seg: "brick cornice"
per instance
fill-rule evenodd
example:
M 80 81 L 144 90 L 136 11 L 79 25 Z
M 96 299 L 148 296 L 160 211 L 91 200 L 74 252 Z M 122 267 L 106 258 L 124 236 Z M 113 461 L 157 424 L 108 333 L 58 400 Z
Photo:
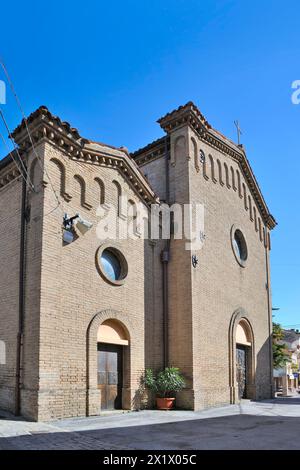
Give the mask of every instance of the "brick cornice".
M 126 149 L 107 146 L 104 144 L 98 144 L 81 137 L 77 129 L 71 127 L 69 123 L 63 122 L 57 117 L 52 115 L 46 107 L 42 106 L 28 117 L 27 122 L 33 142 L 36 145 L 42 142 L 46 142 L 58 148 L 72 160 L 118 169 L 129 184 L 144 202 L 148 204 L 153 203 L 157 203 L 158 199 L 154 192 L 134 161 L 130 157 Z M 32 147 L 24 121 L 11 134 L 21 150 L 27 153 Z
M 130 154 L 131 156 L 138 165 L 142 166 L 148 162 L 156 160 L 162 157 L 165 153 L 165 152 L 170 150 L 170 140 L 169 136 L 165 136 L 159 139 L 158 139 L 145 147 L 138 150 Z
M 164 131 L 169 134 L 181 127 L 188 125 L 196 133 L 200 139 L 211 147 L 219 151 L 228 156 L 239 164 L 253 196 L 256 202 L 265 223 L 269 229 L 273 229 L 276 225 L 276 221 L 270 213 L 252 169 L 242 145 L 237 145 L 229 139 L 224 136 L 212 127 L 205 118 L 194 103 L 188 102 L 186 105 L 182 106 L 160 118 L 158 122 Z M 136 154 L 132 154 L 139 163 L 143 159 Z
M 21 174 L 20 170 L 16 167 L 15 163 L 13 161 L 5 167 L 0 173 L 0 190 L 6 186 L 14 180 L 20 178 Z

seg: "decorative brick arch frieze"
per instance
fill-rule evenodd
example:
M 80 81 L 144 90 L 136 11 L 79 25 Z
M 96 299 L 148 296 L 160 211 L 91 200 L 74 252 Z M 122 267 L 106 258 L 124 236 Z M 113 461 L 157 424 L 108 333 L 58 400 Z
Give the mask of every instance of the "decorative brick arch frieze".
M 30 182 L 32 183 L 34 187 L 34 191 L 31 191 L 31 196 L 35 195 L 33 194 L 38 194 L 42 189 L 47 187 L 48 182 L 45 178 L 47 174 L 44 174 L 44 163 L 42 159 L 35 156 L 33 156 L 29 161 L 28 166 Z
M 210 176 L 212 181 L 213 181 L 216 185 L 217 181 L 215 173 L 215 169 L 214 160 L 211 154 L 209 154 L 208 157 L 210 165 Z
M 248 203 L 247 192 L 245 183 L 242 183 L 242 191 L 244 203 L 244 207 L 247 212 L 249 208 L 248 206 Z
M 122 405 L 123 409 L 131 409 L 131 392 L 132 358 L 139 353 L 136 349 L 139 342 L 140 332 L 138 328 L 130 319 L 127 314 L 111 309 L 106 309 L 95 314 L 88 325 L 86 336 L 86 356 L 87 362 L 86 385 L 87 391 L 86 412 L 86 416 L 99 415 L 101 411 L 100 406 L 101 400 L 100 391 L 97 387 L 97 335 L 100 325 L 107 320 L 115 320 L 121 324 L 125 331 L 129 341 L 129 345 L 124 348 L 124 363 L 123 378 Z
M 226 183 L 226 187 L 229 189 L 231 189 L 230 179 L 229 170 L 228 166 L 226 162 L 224 162 L 225 179 Z
M 74 175 L 74 180 L 78 183 L 79 187 L 80 197 L 80 205 L 86 209 L 91 211 L 92 205 L 87 202 L 87 186 L 85 180 L 81 175 L 77 174 Z
M 253 207 L 252 200 L 250 195 L 248 195 L 248 201 L 249 213 L 250 219 L 253 223 L 254 220 L 253 215 Z
M 235 175 L 235 171 L 233 167 L 231 166 L 230 165 L 231 178 L 232 184 L 232 188 L 235 192 L 237 191 L 236 180 Z
M 123 193 L 121 185 L 118 181 L 114 180 L 112 182 L 112 186 L 114 189 L 115 194 L 114 195 L 114 199 L 111 201 L 114 207 L 116 207 L 118 217 L 125 218 L 125 216 L 122 204 L 123 200 L 122 199 Z
M 66 169 L 64 164 L 57 158 L 54 157 L 50 159 L 50 163 L 55 165 L 58 170 L 59 190 L 60 195 L 64 198 L 65 201 L 69 202 L 72 198 L 72 196 L 68 193 L 67 189 L 67 182 Z
M 177 162 L 181 161 L 180 160 L 187 152 L 186 145 L 187 147 L 186 139 L 185 135 L 178 135 L 175 139 L 173 145 L 173 152 L 171 152 L 171 157 L 170 162 L 172 166 L 175 166 Z
M 106 201 L 106 196 L 105 191 L 106 193 L 105 185 L 103 181 L 100 177 L 96 177 L 95 176 L 94 181 L 97 185 L 99 190 L 99 204 L 104 205 Z
M 241 176 L 239 171 L 237 168 L 236 173 L 236 178 L 237 184 L 238 194 L 241 200 L 243 198 L 242 189 Z
M 198 150 L 198 147 L 196 141 L 194 137 L 191 137 L 192 147 L 192 152 L 194 161 L 194 165 L 197 173 L 198 172 L 200 171 L 200 170 Z
M 246 185 L 241 176 L 239 169 L 234 170 L 234 168 L 230 165 L 230 173 L 226 161 L 223 165 L 219 159 L 215 160 L 211 154 L 208 155 L 208 160 L 210 168 L 210 175 L 211 179 L 215 184 L 219 183 L 221 186 L 225 186 L 229 189 L 233 189 L 236 193 L 237 190 L 240 200 L 242 198 L 244 210 L 249 213 L 250 222 L 254 222 L 254 227 L 256 232 L 259 232 L 259 238 L 262 243 L 264 240 L 263 231 L 267 229 L 262 224 L 261 219 L 257 219 L 257 211 L 255 206 L 255 202 L 248 193 Z M 206 180 L 210 179 L 206 173 L 205 161 L 203 164 L 203 176 Z M 270 250 L 270 243 L 265 244 Z M 223 168 L 224 170 L 224 178 L 223 175 Z
M 230 402 L 233 404 L 239 401 L 236 377 L 236 332 L 238 324 L 242 321 L 247 326 L 247 330 L 250 337 L 251 346 L 249 348 L 248 363 L 249 361 L 248 372 L 247 397 L 254 399 L 256 398 L 255 371 L 256 370 L 255 351 L 255 340 L 252 325 L 251 315 L 242 308 L 238 308 L 233 314 L 230 321 L 228 342 L 229 346 L 229 376 L 230 398 Z
M 29 174 L 30 180 L 34 186 L 35 190 L 36 191 L 40 181 L 37 181 L 37 169 L 38 161 L 37 157 L 34 157 L 30 165 Z
M 217 159 L 218 176 L 218 181 L 221 186 L 224 186 L 223 176 L 222 165 L 219 159 Z

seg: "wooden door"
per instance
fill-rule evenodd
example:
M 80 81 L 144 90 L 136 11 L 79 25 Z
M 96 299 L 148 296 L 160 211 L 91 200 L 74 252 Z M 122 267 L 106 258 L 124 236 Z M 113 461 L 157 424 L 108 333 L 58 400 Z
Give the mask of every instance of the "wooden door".
M 123 366 L 122 351 L 122 346 L 110 344 L 98 343 L 98 387 L 101 391 L 101 409 L 105 410 L 116 409 L 122 409 L 122 370 Z
M 241 345 L 237 345 L 236 348 L 236 375 L 238 387 L 239 397 L 239 399 L 247 397 L 246 396 L 247 375 L 246 362 L 247 360 L 246 347 Z

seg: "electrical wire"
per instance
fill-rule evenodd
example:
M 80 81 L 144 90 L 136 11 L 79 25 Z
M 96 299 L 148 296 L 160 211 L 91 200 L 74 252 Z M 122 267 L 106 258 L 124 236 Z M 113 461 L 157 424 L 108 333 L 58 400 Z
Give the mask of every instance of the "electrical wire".
M 15 163 L 17 167 L 21 173 L 27 185 L 31 190 L 35 191 L 34 186 L 31 180 L 27 170 L 18 150 L 18 149 L 13 139 L 12 139 L 10 131 L 2 110 L 0 108 L 0 115 L 3 121 L 8 134 L 12 141 L 13 142 L 14 150 L 21 165 L 22 169 L 21 171 L 21 169 L 17 163 L 15 158 L 14 158 L 12 153 L 9 148 L 4 137 L 1 132 L 1 139 L 6 147 L 8 151 L 9 154 Z M 26 176 L 28 178 L 25 178 L 25 174 Z
M 5 186 L 1 187 L 0 186 L 0 190 L 1 192 L 5 190 L 13 183 L 18 180 L 19 180 L 20 176 L 19 174 L 18 176 L 9 182 L 10 183 L 5 184 Z
M 0 131 L 0 137 L 6 147 L 8 151 L 8 156 L 9 154 L 12 160 L 15 164 L 17 168 L 20 173 L 21 177 L 23 178 L 27 185 L 27 181 L 23 172 L 20 168 L 18 164 L 13 155 L 13 154 L 8 147 L 8 146 L 2 133 Z M 15 181 L 16 177 L 13 181 Z
M 29 130 L 27 119 L 15 89 L 11 79 L 4 63 L 2 59 L 0 57 L 0 63 L 7 79 L 11 90 L 14 96 L 17 103 L 19 109 L 22 115 L 25 125 L 26 130 L 32 147 L 32 149 L 38 161 L 41 168 L 45 173 L 49 181 L 52 190 L 54 194 L 57 201 L 57 207 L 53 210 L 57 210 L 55 209 L 61 206 L 61 201 L 55 189 L 48 172 L 46 166 L 45 161 L 43 165 L 43 163 L 35 148 L 31 134 Z

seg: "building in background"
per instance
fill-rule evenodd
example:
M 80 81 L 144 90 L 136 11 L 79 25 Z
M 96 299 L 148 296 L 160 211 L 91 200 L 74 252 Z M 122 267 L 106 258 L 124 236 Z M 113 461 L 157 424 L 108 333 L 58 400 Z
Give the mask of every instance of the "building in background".
M 298 392 L 299 386 L 300 357 L 300 331 L 292 329 L 288 330 L 286 329 L 282 331 L 284 335 L 281 343 L 286 345 L 286 349 L 290 356 L 290 362 L 286 363 L 285 367 L 280 368 L 274 370 L 275 387 L 275 391 L 280 394 L 284 396 Z

